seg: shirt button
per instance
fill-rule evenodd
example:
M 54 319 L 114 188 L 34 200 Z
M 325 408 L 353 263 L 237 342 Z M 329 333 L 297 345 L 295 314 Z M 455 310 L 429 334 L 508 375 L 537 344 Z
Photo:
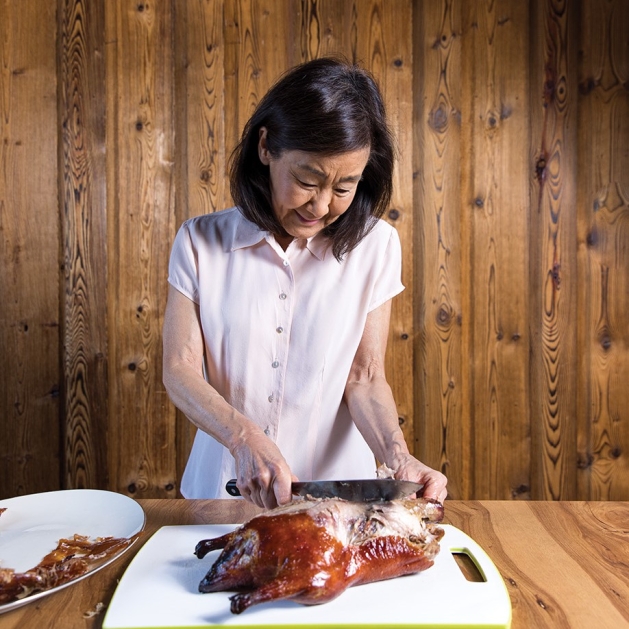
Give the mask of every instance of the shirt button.
M 285 293 L 280 293 L 279 298 L 279 299 L 284 300 L 288 297 L 287 296 Z
M 270 430 L 268 426 L 264 431 L 265 435 L 269 436 L 268 435 L 270 434 Z
M 268 397 L 268 401 L 271 402 L 275 401 L 274 400 L 274 396 L 273 395 L 269 395 Z
M 287 260 L 283 260 L 283 264 L 285 267 L 289 265 L 289 261 Z
M 278 368 L 280 364 L 278 361 L 273 361 L 271 365 L 274 368 Z
M 276 328 L 276 332 L 279 334 L 283 333 L 283 327 L 280 326 Z

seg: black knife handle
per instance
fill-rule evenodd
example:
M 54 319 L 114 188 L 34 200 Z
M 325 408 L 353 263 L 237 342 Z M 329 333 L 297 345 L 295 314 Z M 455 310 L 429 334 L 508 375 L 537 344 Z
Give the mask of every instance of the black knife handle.
M 236 479 L 231 479 L 226 483 L 225 490 L 226 490 L 228 494 L 234 497 L 239 497 L 242 495 L 241 494 L 236 484 L 237 483 Z

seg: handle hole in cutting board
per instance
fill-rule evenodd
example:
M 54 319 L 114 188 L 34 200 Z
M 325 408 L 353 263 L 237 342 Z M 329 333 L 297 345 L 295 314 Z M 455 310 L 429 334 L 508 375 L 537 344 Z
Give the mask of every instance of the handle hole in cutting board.
M 466 579 L 467 581 L 476 582 L 486 582 L 486 580 L 478 568 L 473 558 L 463 550 L 459 551 L 451 551 L 454 559 L 457 565 Z

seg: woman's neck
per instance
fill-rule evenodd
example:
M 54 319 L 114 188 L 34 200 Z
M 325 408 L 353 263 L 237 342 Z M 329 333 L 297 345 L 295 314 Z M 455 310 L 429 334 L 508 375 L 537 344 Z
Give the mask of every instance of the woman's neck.
M 279 235 L 275 234 L 274 236 L 276 240 L 283 250 L 286 251 L 288 247 L 290 244 L 294 239 L 293 237 L 287 234 L 285 235 Z

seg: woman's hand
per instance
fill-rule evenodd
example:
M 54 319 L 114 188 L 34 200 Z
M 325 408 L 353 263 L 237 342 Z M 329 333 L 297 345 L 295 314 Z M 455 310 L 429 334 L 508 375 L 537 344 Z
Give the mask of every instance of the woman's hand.
M 274 442 L 261 431 L 256 426 L 246 437 L 241 439 L 238 444 L 230 449 L 236 463 L 237 487 L 244 498 L 258 506 L 270 509 L 282 504 L 290 502 L 292 498 L 291 482 L 298 479 L 293 476 L 284 458 Z
M 445 475 L 440 472 L 429 467 L 424 464 L 410 454 L 402 454 L 397 457 L 393 464 L 392 469 L 394 470 L 396 479 L 413 481 L 425 485 L 421 493 L 422 497 L 428 499 L 434 499 L 443 504 L 447 496 L 447 479 Z

